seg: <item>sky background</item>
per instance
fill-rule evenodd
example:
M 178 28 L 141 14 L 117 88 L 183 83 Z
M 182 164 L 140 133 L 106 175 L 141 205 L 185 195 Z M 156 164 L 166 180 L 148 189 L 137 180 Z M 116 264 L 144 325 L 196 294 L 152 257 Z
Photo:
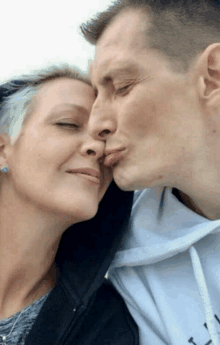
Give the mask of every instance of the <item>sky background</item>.
M 67 62 L 80 67 L 83 71 L 87 70 L 89 60 L 93 59 L 94 53 L 94 47 L 87 43 L 80 34 L 79 25 L 98 12 L 103 10 L 111 4 L 111 0 L 39 0 L 35 1 L 31 0 L 6 0 L 1 2 L 0 11 L 0 25 L 1 45 L 0 54 L 1 58 L 0 71 L 0 83 L 10 78 L 54 63 Z

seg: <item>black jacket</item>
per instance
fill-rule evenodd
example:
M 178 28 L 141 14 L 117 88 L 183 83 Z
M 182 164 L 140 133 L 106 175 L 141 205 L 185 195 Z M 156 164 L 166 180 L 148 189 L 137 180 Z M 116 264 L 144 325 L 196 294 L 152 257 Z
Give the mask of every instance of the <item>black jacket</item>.
M 56 264 L 60 272 L 60 276 L 57 284 L 51 292 L 43 306 L 31 330 L 26 339 L 25 345 L 138 345 L 138 328 L 129 313 L 123 300 L 113 287 L 104 277 L 121 240 L 124 235 L 130 214 L 133 196 L 132 192 L 122 192 L 112 183 L 100 205 L 98 213 L 92 220 L 74 225 L 67 230 L 62 237 L 56 257 Z

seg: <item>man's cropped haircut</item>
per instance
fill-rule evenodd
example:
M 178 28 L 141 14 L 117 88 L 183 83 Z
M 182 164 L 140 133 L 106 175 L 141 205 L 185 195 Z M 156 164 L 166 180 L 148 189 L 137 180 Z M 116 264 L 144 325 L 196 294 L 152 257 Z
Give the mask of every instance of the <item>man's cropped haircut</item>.
M 211 0 L 200 0 L 196 1 L 190 0 L 118 0 L 113 2 L 111 6 L 105 11 L 99 13 L 93 18 L 87 22 L 81 25 L 81 30 L 85 38 L 92 44 L 96 44 L 99 39 L 106 28 L 110 23 L 120 12 L 130 8 L 140 9 L 142 13 L 146 12 L 146 20 L 151 23 L 146 32 L 147 38 L 147 43 L 148 47 L 157 50 L 168 58 L 172 66 L 175 71 L 183 73 L 187 71 L 191 63 L 196 56 L 204 51 L 210 44 L 220 42 L 220 6 L 219 1 Z

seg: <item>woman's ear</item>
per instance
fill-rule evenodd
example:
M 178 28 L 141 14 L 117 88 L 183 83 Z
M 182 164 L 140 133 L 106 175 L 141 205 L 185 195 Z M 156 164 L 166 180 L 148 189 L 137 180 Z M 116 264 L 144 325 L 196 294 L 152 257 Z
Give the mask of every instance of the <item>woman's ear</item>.
M 10 136 L 6 134 L 1 133 L 0 136 L 0 168 L 2 168 L 4 166 L 8 165 L 8 159 L 10 144 Z
M 214 105 L 215 101 L 218 106 L 220 105 L 220 43 L 216 43 L 208 46 L 202 54 L 197 60 L 194 66 L 196 71 L 197 79 L 197 85 L 200 98 L 206 101 L 210 104 Z

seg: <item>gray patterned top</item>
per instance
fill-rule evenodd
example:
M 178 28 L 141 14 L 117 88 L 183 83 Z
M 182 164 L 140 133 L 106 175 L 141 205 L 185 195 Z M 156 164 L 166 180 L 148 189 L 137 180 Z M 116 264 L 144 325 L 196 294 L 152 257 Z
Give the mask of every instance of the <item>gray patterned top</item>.
M 31 305 L 26 307 L 23 312 L 20 318 L 16 324 L 9 338 L 7 336 L 10 332 L 19 315 L 19 312 L 6 319 L 0 320 L 0 335 L 7 337 L 5 343 L 2 341 L 2 337 L 0 336 L 0 344 L 11 345 L 25 345 L 25 339 L 31 328 L 44 303 L 49 295 L 51 291 L 51 289 L 47 294 L 43 295 L 40 299 L 36 301 Z

